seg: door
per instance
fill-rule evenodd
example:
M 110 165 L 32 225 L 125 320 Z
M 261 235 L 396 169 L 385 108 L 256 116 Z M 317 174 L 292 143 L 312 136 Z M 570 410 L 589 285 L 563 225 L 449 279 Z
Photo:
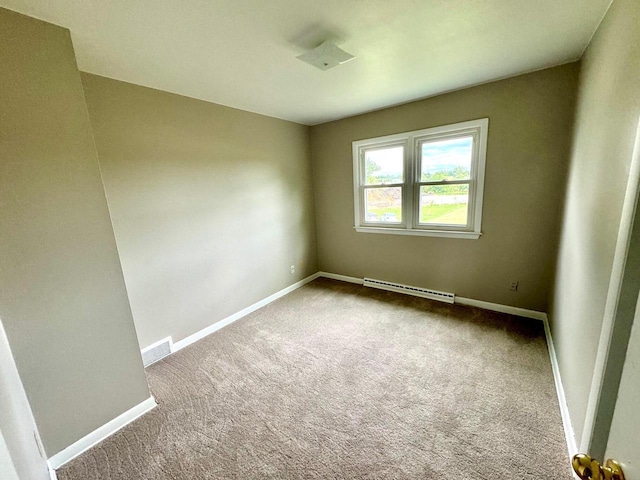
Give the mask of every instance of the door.
M 601 461 L 607 458 L 615 459 L 622 465 L 626 480 L 640 480 L 640 251 L 640 208 L 638 200 L 640 195 L 640 118 L 636 132 L 636 138 L 622 213 L 603 324 L 585 422 L 580 450 Z
M 606 450 L 606 458 L 618 459 L 621 463 L 627 480 L 640 480 L 640 319 L 640 302 L 636 309 L 635 318 L 629 342 L 612 423 Z

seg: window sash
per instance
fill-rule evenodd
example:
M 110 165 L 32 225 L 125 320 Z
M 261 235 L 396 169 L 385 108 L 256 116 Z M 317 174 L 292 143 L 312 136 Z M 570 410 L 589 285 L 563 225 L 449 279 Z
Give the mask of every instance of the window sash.
M 469 184 L 469 185 L 473 183 L 473 179 L 468 179 L 470 180 L 450 180 L 452 181 L 446 180 L 441 181 L 425 182 L 415 182 L 415 185 L 422 186 L 444 185 L 465 184 Z
M 360 162 L 362 163 L 361 170 L 361 185 L 369 187 L 378 186 L 386 186 L 402 184 L 407 184 L 407 170 L 406 166 L 407 162 L 407 147 L 406 142 L 385 142 L 380 144 L 372 145 L 362 149 L 360 155 L 361 155 Z M 390 183 L 370 184 L 367 183 L 366 164 L 366 153 L 369 152 L 389 149 L 395 147 L 402 147 L 403 151 L 402 167 L 403 181 Z
M 408 180 L 408 174 L 412 173 L 407 171 L 408 155 L 408 139 L 404 139 L 400 140 L 394 140 L 378 142 L 363 146 L 358 149 L 358 158 L 359 166 L 358 177 L 361 186 L 374 186 L 391 185 L 389 184 L 376 184 L 368 185 L 366 182 L 366 162 L 365 155 L 367 151 L 375 151 L 395 147 L 403 147 L 403 180 L 402 184 L 406 184 Z
M 408 192 L 410 188 L 413 177 L 412 171 L 409 159 L 409 146 L 408 137 L 403 136 L 386 141 L 377 142 L 365 145 L 358 149 L 358 172 L 359 186 L 358 190 L 359 196 L 358 202 L 359 206 L 359 224 L 363 226 L 373 226 L 381 228 L 402 229 L 406 229 L 408 225 L 412 224 L 411 206 Z M 397 146 L 403 147 L 403 182 L 370 185 L 366 183 L 366 151 L 379 150 Z M 365 193 L 366 189 L 379 188 L 391 188 L 394 187 L 401 187 L 401 222 L 396 223 L 377 221 L 366 221 L 366 202 Z
M 416 213 L 413 228 L 424 230 L 434 230 L 473 231 L 475 222 L 475 205 L 476 191 L 475 187 L 478 170 L 480 126 L 442 132 L 428 133 L 424 135 L 417 135 L 413 138 L 414 148 L 414 192 L 413 207 Z M 461 180 L 447 180 L 428 182 L 421 181 L 422 176 L 423 160 L 422 152 L 424 144 L 447 140 L 452 140 L 472 137 L 472 143 L 469 179 Z M 454 185 L 456 184 L 469 184 L 467 212 L 467 223 L 463 225 L 440 223 L 420 223 L 420 187 L 435 185 Z

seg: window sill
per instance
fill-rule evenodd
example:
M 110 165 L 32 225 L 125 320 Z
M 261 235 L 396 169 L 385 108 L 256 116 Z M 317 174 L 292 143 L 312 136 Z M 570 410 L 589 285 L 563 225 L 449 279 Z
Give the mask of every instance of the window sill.
M 388 234 L 397 235 L 423 236 L 468 239 L 477 239 L 483 234 L 478 232 L 431 230 L 408 229 L 400 228 L 361 227 L 353 227 L 357 232 L 362 233 Z

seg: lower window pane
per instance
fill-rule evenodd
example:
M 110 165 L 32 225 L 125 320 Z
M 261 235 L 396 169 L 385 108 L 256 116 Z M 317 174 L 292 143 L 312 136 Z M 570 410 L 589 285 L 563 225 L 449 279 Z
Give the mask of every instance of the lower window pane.
M 459 185 L 440 185 L 424 186 L 420 187 L 420 224 L 433 224 L 466 225 L 468 222 L 468 214 L 469 184 L 461 184 Z
M 365 222 L 398 223 L 402 223 L 402 187 L 390 187 L 386 188 L 365 188 Z

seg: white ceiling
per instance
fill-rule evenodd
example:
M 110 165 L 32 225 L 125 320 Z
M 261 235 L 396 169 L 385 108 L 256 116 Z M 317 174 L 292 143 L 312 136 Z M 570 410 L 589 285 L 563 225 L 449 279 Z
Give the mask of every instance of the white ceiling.
M 70 28 L 80 70 L 309 125 L 336 119 L 579 59 L 612 0 L 45 0 L 0 0 L 4 7 Z M 294 57 L 328 39 L 358 58 L 331 70 L 320 71 Z

